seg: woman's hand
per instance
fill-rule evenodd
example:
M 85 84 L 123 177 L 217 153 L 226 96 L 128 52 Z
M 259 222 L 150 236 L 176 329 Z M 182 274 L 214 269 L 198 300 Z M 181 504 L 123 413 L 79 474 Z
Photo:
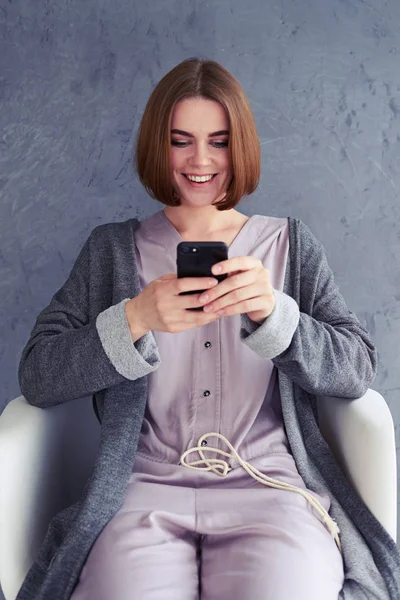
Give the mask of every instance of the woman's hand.
M 217 275 L 227 273 L 228 277 L 201 295 L 199 299 L 204 306 L 205 312 L 222 316 L 228 316 L 246 313 L 252 321 L 260 323 L 271 314 L 275 306 L 275 298 L 269 278 L 269 270 L 264 267 L 260 259 L 250 256 L 244 256 L 233 258 L 223 261 L 212 267 L 212 274 Z M 217 270 L 218 266 L 222 270 Z
M 139 294 L 128 301 L 125 306 L 125 312 L 133 338 L 136 340 L 150 330 L 155 331 L 175 333 L 202 326 L 218 320 L 220 316 L 215 313 L 205 313 L 202 309 L 202 305 L 199 301 L 199 293 L 184 295 L 180 295 L 185 292 L 209 289 L 218 284 L 217 279 L 208 277 L 195 277 L 177 278 L 177 273 L 171 273 L 162 276 L 150 282 Z M 188 310 L 196 307 L 198 311 Z

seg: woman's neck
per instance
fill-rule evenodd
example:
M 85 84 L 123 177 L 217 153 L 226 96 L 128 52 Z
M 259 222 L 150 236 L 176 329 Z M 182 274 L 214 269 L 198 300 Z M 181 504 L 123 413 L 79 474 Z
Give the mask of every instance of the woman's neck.
M 186 208 L 187 207 L 171 207 L 167 206 L 163 211 L 165 215 L 182 237 L 194 241 L 198 241 L 195 239 L 203 239 L 223 231 L 233 230 L 238 227 L 241 227 L 243 223 L 247 220 L 246 216 L 233 209 L 226 211 L 218 211 L 210 206 L 211 210 Z

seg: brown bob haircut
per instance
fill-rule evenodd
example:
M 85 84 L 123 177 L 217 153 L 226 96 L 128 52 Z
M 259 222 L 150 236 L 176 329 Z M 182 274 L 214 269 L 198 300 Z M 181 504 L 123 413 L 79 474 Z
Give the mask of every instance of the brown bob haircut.
M 233 176 L 224 198 L 215 204 L 219 211 L 233 209 L 243 197 L 254 192 L 258 185 L 260 176 L 260 143 L 249 102 L 241 86 L 231 73 L 216 61 L 198 58 L 189 58 L 180 63 L 163 77 L 152 92 L 146 105 L 137 135 L 136 148 L 136 171 L 140 181 L 150 196 L 169 206 L 179 206 L 181 203 L 173 188 L 172 181 L 172 167 L 170 158 L 172 113 L 175 106 L 181 100 L 197 97 L 217 101 L 225 108 L 229 119 L 230 133 L 228 146 Z

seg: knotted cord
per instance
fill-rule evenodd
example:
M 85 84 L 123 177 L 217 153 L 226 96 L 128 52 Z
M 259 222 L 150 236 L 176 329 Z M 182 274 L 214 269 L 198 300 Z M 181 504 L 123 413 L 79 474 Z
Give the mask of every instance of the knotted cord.
M 180 457 L 180 465 L 197 470 L 211 471 L 224 478 L 232 469 L 225 459 L 213 458 L 208 459 L 203 455 L 203 450 L 212 451 L 219 453 L 229 458 L 234 457 L 247 472 L 256 480 L 265 485 L 279 489 L 294 491 L 305 497 L 321 515 L 322 521 L 335 541 L 341 554 L 342 552 L 341 543 L 339 537 L 340 530 L 335 520 L 329 514 L 319 501 L 315 498 L 307 491 L 285 482 L 280 481 L 269 477 L 259 471 L 249 463 L 243 460 L 227 439 L 221 434 L 214 432 L 204 434 L 199 438 L 197 447 L 193 447 L 187 450 Z M 217 448 L 207 446 L 206 448 L 201 445 L 202 441 L 209 436 L 214 436 L 223 440 L 233 453 L 225 452 Z M 198 452 L 202 458 L 199 460 L 189 463 L 185 461 L 186 457 L 193 452 Z M 195 465 L 206 463 L 206 467 L 199 467 Z

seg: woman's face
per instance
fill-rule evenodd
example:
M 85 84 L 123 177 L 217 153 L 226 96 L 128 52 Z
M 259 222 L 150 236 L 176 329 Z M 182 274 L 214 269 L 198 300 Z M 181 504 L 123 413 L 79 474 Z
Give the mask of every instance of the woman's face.
M 228 146 L 229 132 L 229 119 L 223 106 L 218 102 L 202 98 L 191 98 L 180 101 L 175 107 L 172 115 L 171 134 L 171 155 L 173 186 L 181 201 L 182 205 L 189 205 L 198 207 L 210 205 L 220 200 L 224 197 L 232 177 Z M 193 184 L 188 180 L 187 175 L 214 175 L 210 182 Z

